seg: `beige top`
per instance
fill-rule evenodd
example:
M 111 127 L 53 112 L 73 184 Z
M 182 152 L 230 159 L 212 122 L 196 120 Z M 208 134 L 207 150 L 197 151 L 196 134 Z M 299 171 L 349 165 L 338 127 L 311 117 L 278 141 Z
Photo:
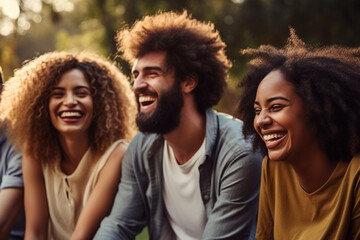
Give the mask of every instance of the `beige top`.
M 325 184 L 315 191 L 311 193 L 306 193 L 299 184 L 294 171 L 288 163 L 283 161 L 271 161 L 266 157 L 263 162 L 260 192 L 258 221 L 256 238 L 260 240 L 278 239 L 295 240 L 323 239 L 325 240 L 360 239 L 360 156 L 358 155 L 352 159 L 349 163 L 340 161 L 331 175 Z
M 45 182 L 47 199 L 49 211 L 49 224 L 48 239 L 65 240 L 69 240 L 75 228 L 76 223 L 91 193 L 95 186 L 99 174 L 111 154 L 118 144 L 126 140 L 118 140 L 112 144 L 98 160 L 93 159 L 90 149 L 87 150 L 76 169 L 71 175 L 64 174 L 60 168 L 60 159 L 57 160 L 56 164 L 43 164 L 43 171 Z

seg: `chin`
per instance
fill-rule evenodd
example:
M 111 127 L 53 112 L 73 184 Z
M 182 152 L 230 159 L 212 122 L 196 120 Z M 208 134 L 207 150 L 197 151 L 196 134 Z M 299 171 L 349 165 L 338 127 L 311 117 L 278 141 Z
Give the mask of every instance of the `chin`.
M 269 160 L 274 161 L 283 161 L 285 160 L 285 156 L 283 154 L 275 153 L 268 152 L 268 154 Z
M 62 134 L 79 134 L 86 133 L 87 131 L 87 129 L 77 128 L 67 128 L 65 129 L 58 129 L 58 132 Z

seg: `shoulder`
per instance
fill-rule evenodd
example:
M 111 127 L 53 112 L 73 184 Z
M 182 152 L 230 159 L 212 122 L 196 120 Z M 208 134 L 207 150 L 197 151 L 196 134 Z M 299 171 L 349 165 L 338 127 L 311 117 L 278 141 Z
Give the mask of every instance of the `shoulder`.
M 230 115 L 222 113 L 216 113 L 219 123 L 218 121 L 219 127 L 218 125 L 219 130 L 220 138 L 225 140 L 228 141 L 234 139 L 238 144 L 236 145 L 241 145 L 245 147 L 251 148 L 251 146 L 250 141 L 246 141 L 242 132 L 243 122 L 240 120 Z
M 23 187 L 22 172 L 22 156 L 20 152 L 15 151 L 14 147 L 11 144 L 6 138 L 4 131 L 1 136 L 0 149 L 0 182 L 1 188 L 12 187 Z
M 218 141 L 217 146 L 221 152 L 228 152 L 225 154 L 234 158 L 238 158 L 244 155 L 247 155 L 257 160 L 261 161 L 262 157 L 258 153 L 254 153 L 252 149 L 251 139 L 245 139 L 245 138 L 242 132 L 243 122 L 240 120 L 230 115 L 222 113 L 216 113 L 218 120 Z
M 349 163 L 343 163 L 343 165 L 347 164 L 345 176 L 346 176 L 345 179 L 347 179 L 351 181 L 355 181 L 359 186 L 360 189 L 360 154 L 358 154 L 354 156 Z
M 7 139 L 5 131 L 2 132 L 0 139 L 0 144 L 1 160 L 11 161 L 13 158 L 21 158 L 21 152 L 17 151 L 16 151 L 14 146 L 9 139 Z
M 107 150 L 102 157 L 102 158 L 106 158 L 108 159 L 107 162 L 112 161 L 121 161 L 128 147 L 128 143 L 124 140 L 120 139 L 120 140 L 115 141 Z
M 262 173 L 262 178 L 265 182 L 270 181 L 271 177 L 273 176 L 275 171 L 277 171 L 277 170 L 279 166 L 282 162 L 278 161 L 272 161 L 267 157 L 269 156 L 266 156 L 263 158 L 261 171 Z
M 356 154 L 349 162 L 341 161 L 339 162 L 336 168 L 341 176 L 345 176 L 343 178 L 349 181 L 356 181 L 360 182 L 360 154 Z
M 359 154 L 355 155 L 351 160 L 349 163 L 349 167 L 350 167 L 355 170 L 360 171 L 360 152 Z
M 220 127 L 231 129 L 233 129 L 242 130 L 243 122 L 237 118 L 234 117 L 234 116 L 224 113 L 218 112 L 213 110 L 213 112 L 218 119 L 219 121 Z
M 130 143 L 129 146 L 129 151 L 133 152 L 142 153 L 144 154 L 148 152 L 155 147 L 155 148 L 159 146 L 163 141 L 162 140 L 162 136 L 158 134 L 140 132 L 136 134 L 136 135 Z
M 100 176 L 111 174 L 113 172 L 118 172 L 121 168 L 122 163 L 123 159 L 128 147 L 128 143 L 124 140 L 119 140 L 115 142 L 114 142 L 100 158 L 100 159 L 97 164 L 97 167 L 94 168 L 94 175 L 98 175 L 100 172 Z
M 124 155 L 124 154 L 126 151 L 128 147 L 128 142 L 124 140 L 119 140 L 112 144 L 115 145 L 113 150 L 111 154 L 111 156 L 115 156 Z

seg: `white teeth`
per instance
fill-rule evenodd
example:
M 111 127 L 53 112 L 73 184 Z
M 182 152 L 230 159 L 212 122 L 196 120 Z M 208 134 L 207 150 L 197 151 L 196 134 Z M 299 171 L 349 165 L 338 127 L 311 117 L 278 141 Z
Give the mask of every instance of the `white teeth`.
M 268 141 L 280 138 L 284 136 L 286 134 L 280 133 L 273 133 L 275 134 L 271 134 L 265 135 L 263 136 L 265 141 Z
M 139 99 L 139 103 L 147 102 L 151 102 L 156 100 L 156 98 L 151 96 L 140 96 Z
M 60 116 L 63 118 L 70 117 L 81 117 L 81 114 L 78 112 L 62 112 Z

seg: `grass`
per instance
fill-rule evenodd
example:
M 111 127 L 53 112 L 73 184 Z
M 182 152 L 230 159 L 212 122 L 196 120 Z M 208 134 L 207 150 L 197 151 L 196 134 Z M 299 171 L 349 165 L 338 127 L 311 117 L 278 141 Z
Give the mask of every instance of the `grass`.
M 148 232 L 147 228 L 144 228 L 142 232 L 138 235 L 136 236 L 136 240 L 147 240 L 149 239 L 148 234 Z

